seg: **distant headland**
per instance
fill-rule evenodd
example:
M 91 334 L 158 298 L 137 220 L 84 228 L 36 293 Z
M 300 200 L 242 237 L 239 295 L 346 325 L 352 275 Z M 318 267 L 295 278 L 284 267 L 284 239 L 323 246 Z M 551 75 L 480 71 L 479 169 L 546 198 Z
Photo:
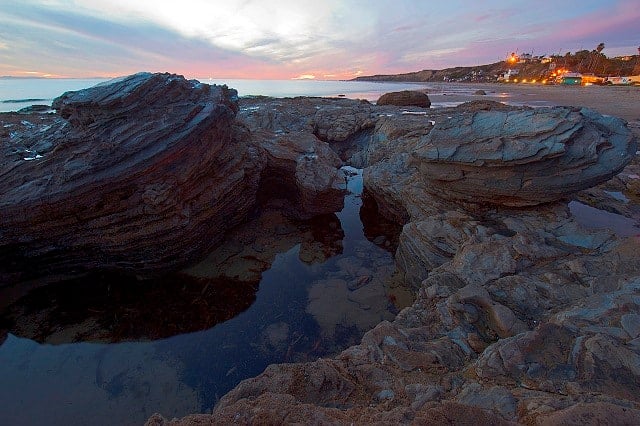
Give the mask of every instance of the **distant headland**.
M 602 52 L 604 43 L 592 50 L 581 50 L 574 53 L 568 52 L 564 55 L 536 56 L 529 54 L 520 54 L 512 53 L 502 61 L 489 64 L 473 66 L 448 68 L 439 70 L 424 70 L 399 74 L 359 76 L 353 81 L 385 81 L 408 82 L 479 82 L 484 83 L 500 81 L 516 81 L 535 82 L 549 81 L 562 74 L 572 73 L 592 77 L 598 82 L 602 82 L 604 78 L 611 76 L 640 76 L 640 55 L 630 55 L 608 58 Z

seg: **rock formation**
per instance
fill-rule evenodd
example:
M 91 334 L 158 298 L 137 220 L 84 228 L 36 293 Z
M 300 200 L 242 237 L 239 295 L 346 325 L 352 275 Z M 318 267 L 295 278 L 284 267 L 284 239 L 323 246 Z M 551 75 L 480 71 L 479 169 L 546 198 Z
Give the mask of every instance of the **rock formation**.
M 290 192 L 295 209 L 291 213 L 303 217 L 340 210 L 342 200 L 338 167 L 341 160 L 319 141 L 293 139 L 289 146 L 267 141 L 262 134 L 255 136 L 234 118 L 238 109 L 236 92 L 224 86 L 210 86 L 175 75 L 140 73 L 81 91 L 66 93 L 53 102 L 58 116 L 12 114 L 2 115 L 3 129 L 0 162 L 0 276 L 3 282 L 16 282 L 38 275 L 81 272 L 98 268 L 123 271 L 140 276 L 157 275 L 195 261 L 221 240 L 226 230 L 240 223 L 255 205 L 258 193 L 270 192 L 269 179 L 287 177 L 278 183 L 281 192 Z M 268 187 L 259 188 L 261 182 Z
M 474 113 L 457 115 L 436 125 L 430 133 L 418 143 L 412 155 L 429 191 L 446 199 L 514 206 L 534 205 L 553 201 L 569 194 L 606 181 L 619 172 L 635 154 L 636 148 L 631 134 L 620 119 L 602 116 L 590 110 L 557 107 L 537 110 L 507 111 L 479 111 Z
M 268 201 L 285 199 L 289 201 L 286 210 L 291 216 L 303 219 L 307 219 L 320 214 L 342 210 L 344 187 L 344 177 L 338 170 L 342 163 L 339 157 L 327 144 L 320 141 L 312 134 L 301 132 L 282 134 L 254 131 L 252 135 L 252 143 L 264 152 L 266 164 L 261 174 L 262 178 L 260 184 L 261 192 L 258 198 Z
M 360 344 L 347 349 L 334 358 L 305 363 L 269 366 L 261 376 L 244 381 L 220 400 L 212 415 L 195 415 L 171 422 L 154 415 L 147 424 L 303 423 L 371 423 L 552 424 L 569 420 L 608 419 L 621 424 L 634 424 L 640 414 L 640 320 L 640 267 L 637 261 L 637 237 L 621 239 L 609 231 L 587 230 L 575 221 L 562 197 L 607 178 L 629 161 L 637 143 L 622 121 L 599 116 L 591 111 L 564 108 L 537 110 L 486 106 L 482 104 L 429 112 L 426 116 L 403 115 L 401 109 L 372 110 L 373 126 L 357 157 L 365 163 L 365 188 L 383 215 L 403 225 L 395 261 L 418 292 L 414 304 L 401 312 L 393 322 L 383 322 L 365 335 Z M 516 168 L 531 158 L 543 204 L 534 203 L 534 194 L 490 198 L 491 190 L 480 188 L 500 185 L 495 170 Z M 432 158 L 453 158 L 451 169 L 473 163 L 485 180 L 475 187 L 479 197 L 460 196 L 457 187 L 433 186 Z M 519 120 L 497 132 L 488 122 L 497 117 Z M 553 183 L 553 175 L 563 175 L 566 183 L 561 195 Z M 493 141 L 500 154 L 496 159 L 484 145 Z
M 412 106 L 429 108 L 431 104 L 430 100 L 427 94 L 419 91 L 409 91 L 407 90 L 403 91 L 386 93 L 377 100 L 376 104 L 379 105 Z
M 39 256 L 55 266 L 103 266 L 143 272 L 182 263 L 205 246 L 215 245 L 224 229 L 240 221 L 255 203 L 279 208 L 292 217 L 304 217 L 336 208 L 341 191 L 336 167 L 341 159 L 364 166 L 365 197 L 389 220 L 402 226 L 395 261 L 405 280 L 416 288 L 416 301 L 391 321 L 382 321 L 356 344 L 331 359 L 271 366 L 255 379 L 245 380 L 220 400 L 212 415 L 197 415 L 173 422 L 154 415 L 148 424 L 257 423 L 457 423 L 526 424 L 604 419 L 633 425 L 640 413 L 640 265 L 637 261 L 637 237 L 621 238 L 610 231 L 584 229 L 567 208 L 568 197 L 582 189 L 603 182 L 623 168 L 635 152 L 637 141 L 622 121 L 584 109 L 566 108 L 536 109 L 509 107 L 481 100 L 455 108 L 416 111 L 349 100 L 256 98 L 240 101 L 238 116 L 232 90 L 202 85 L 173 76 L 141 74 L 101 87 L 64 96 L 54 103 L 62 117 L 12 128 L 4 134 L 0 189 L 1 261 L 19 262 L 15 250 L 28 259 Z

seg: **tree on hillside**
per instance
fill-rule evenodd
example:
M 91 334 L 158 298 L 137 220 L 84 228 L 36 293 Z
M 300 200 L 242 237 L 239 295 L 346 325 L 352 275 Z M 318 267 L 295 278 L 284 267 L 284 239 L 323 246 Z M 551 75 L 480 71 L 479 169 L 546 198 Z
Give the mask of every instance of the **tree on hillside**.
M 591 53 L 590 55 L 588 70 L 590 72 L 596 72 L 599 65 L 600 65 L 601 59 L 605 58 L 605 55 L 601 53 L 605 47 L 605 43 L 601 42 L 597 46 Z M 604 73 L 604 68 L 603 71 Z

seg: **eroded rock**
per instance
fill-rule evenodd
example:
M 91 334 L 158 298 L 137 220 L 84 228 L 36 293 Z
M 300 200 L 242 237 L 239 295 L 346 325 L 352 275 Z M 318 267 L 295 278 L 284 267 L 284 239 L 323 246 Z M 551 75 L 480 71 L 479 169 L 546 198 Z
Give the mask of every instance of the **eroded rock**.
M 342 208 L 344 189 L 343 177 L 338 168 L 343 163 L 327 145 L 311 134 L 312 128 L 295 119 L 297 134 L 282 136 L 278 118 L 272 117 L 272 126 L 262 118 L 258 124 L 275 131 L 258 130 L 248 125 L 255 122 L 241 110 L 242 123 L 235 119 L 238 108 L 237 92 L 224 86 L 211 86 L 170 74 L 139 73 L 80 91 L 66 93 L 53 102 L 59 115 L 6 114 L 1 117 L 10 123 L 2 127 L 0 202 L 0 277 L 5 284 L 58 273 L 75 275 L 96 269 L 115 270 L 142 277 L 157 276 L 197 261 L 208 251 L 220 243 L 226 231 L 244 221 L 249 211 L 268 196 L 284 195 L 289 204 L 279 206 L 294 218 L 306 218 L 338 211 Z M 310 114 L 318 111 L 311 105 Z
M 565 196 L 608 180 L 625 166 L 635 154 L 637 146 L 635 138 L 620 119 L 602 116 L 590 110 L 558 107 L 505 112 L 492 110 L 457 115 L 435 126 L 428 136 L 420 141 L 412 155 L 422 176 L 428 183 L 426 187 L 431 193 L 447 199 L 515 206 L 535 205 L 557 200 Z
M 413 106 L 429 108 L 431 104 L 429 97 L 426 93 L 418 91 L 409 91 L 407 90 L 403 91 L 386 93 L 377 100 L 376 105 Z
M 47 126 L 17 135 L 2 143 L 0 214 L 2 226 L 2 246 L 27 263 L 42 263 L 57 270 L 86 269 L 99 267 L 118 269 L 144 275 L 175 269 L 220 241 L 226 229 L 239 223 L 254 203 L 262 160 L 239 135 L 235 125 L 235 92 L 223 86 L 209 86 L 174 75 L 141 73 L 86 90 L 66 93 L 53 102 L 60 116 Z M 26 160 L 23 150 L 32 153 L 33 160 Z
M 364 151 L 366 195 L 375 201 L 381 214 L 404 225 L 395 258 L 406 279 L 418 288 L 415 304 L 401 311 L 393 322 L 383 321 L 363 336 L 362 341 L 331 360 L 272 367 L 256 378 L 246 381 L 224 397 L 209 419 L 242 419 L 247 422 L 303 421 L 298 413 L 321 422 L 390 422 L 400 424 L 441 421 L 501 424 L 551 422 L 574 414 L 582 420 L 601 407 L 622 421 L 632 418 L 638 405 L 640 344 L 637 335 L 639 265 L 635 260 L 636 238 L 621 240 L 608 230 L 585 230 L 573 219 L 565 202 L 553 200 L 615 174 L 629 159 L 635 143 L 622 122 L 589 111 L 564 108 L 539 111 L 481 102 L 428 115 L 421 119 L 385 112 L 379 115 Z M 505 170 L 523 170 L 528 167 L 543 180 L 527 194 L 500 183 Z M 479 179 L 473 191 L 458 190 L 456 181 L 468 165 Z M 517 119 L 497 131 L 493 118 Z M 428 169 L 443 158 L 450 162 L 436 170 Z M 451 175 L 437 183 L 436 172 Z M 567 188 L 558 188 L 564 178 Z

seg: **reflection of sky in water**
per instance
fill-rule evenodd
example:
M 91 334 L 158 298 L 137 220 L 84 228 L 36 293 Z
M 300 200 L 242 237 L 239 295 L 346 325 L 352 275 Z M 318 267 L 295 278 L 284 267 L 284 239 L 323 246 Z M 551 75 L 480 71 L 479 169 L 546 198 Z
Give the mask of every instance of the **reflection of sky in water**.
M 338 215 L 345 234 L 343 253 L 320 264 L 304 264 L 299 258 L 300 244 L 276 256 L 271 268 L 263 273 L 256 300 L 250 308 L 231 319 L 206 330 L 149 342 L 132 342 L 112 344 L 84 343 L 49 345 L 10 335 L 0 349 L 0 424 L 142 424 L 154 411 L 170 417 L 210 410 L 216 400 L 243 379 L 257 375 L 270 363 L 314 359 L 329 352 L 335 352 L 358 341 L 363 332 L 384 319 L 393 319 L 381 284 L 382 278 L 393 271 L 393 259 L 391 254 L 369 242 L 364 236 L 359 214 L 361 204 L 362 174 L 357 170 L 357 175 L 349 180 L 348 188 L 352 193 L 345 198 L 345 207 Z M 350 270 L 370 270 L 375 277 L 370 284 L 352 291 L 346 288 Z M 310 288 L 316 295 L 310 304 Z

